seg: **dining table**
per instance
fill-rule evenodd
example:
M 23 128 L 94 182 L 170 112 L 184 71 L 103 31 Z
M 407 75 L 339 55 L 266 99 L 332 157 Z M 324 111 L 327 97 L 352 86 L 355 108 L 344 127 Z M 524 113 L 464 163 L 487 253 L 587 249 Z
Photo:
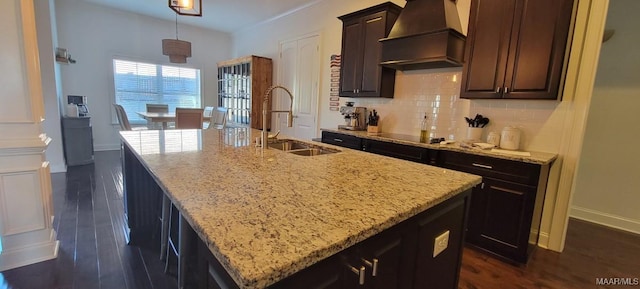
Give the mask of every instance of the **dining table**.
M 167 129 L 169 121 L 170 122 L 175 122 L 176 115 L 175 112 L 136 112 L 140 117 L 148 121 L 153 122 L 158 122 L 162 123 L 162 129 Z M 203 116 L 203 121 L 207 122 L 210 121 L 211 116 Z

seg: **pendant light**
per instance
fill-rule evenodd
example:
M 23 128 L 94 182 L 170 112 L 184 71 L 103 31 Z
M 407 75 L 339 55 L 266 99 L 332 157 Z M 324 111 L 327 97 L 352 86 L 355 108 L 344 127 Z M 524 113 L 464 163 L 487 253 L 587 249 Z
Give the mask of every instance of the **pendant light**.
M 176 39 L 162 39 L 162 47 L 163 55 L 169 56 L 170 63 L 187 63 L 186 58 L 192 56 L 191 51 L 191 43 L 187 41 L 179 40 L 178 38 L 177 13 L 176 16 Z
M 168 6 L 178 14 L 185 16 L 193 16 L 202 17 L 202 0 L 168 0 Z
M 194 16 L 201 17 L 202 13 L 201 7 L 202 5 L 201 0 L 168 0 L 168 5 L 176 14 L 175 25 L 176 23 L 176 39 L 162 39 L 162 45 L 163 55 L 168 55 L 171 63 L 187 63 L 186 58 L 192 56 L 191 51 L 191 42 L 180 40 L 178 38 L 178 26 L 177 19 L 178 15 Z

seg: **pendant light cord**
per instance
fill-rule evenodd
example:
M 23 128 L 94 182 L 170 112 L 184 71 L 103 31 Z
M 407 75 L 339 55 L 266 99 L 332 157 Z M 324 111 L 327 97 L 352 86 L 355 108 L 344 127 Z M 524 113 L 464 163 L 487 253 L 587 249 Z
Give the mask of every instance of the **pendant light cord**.
M 178 15 L 176 12 L 175 16 L 175 20 L 176 36 L 176 40 L 178 40 L 178 25 L 177 21 Z

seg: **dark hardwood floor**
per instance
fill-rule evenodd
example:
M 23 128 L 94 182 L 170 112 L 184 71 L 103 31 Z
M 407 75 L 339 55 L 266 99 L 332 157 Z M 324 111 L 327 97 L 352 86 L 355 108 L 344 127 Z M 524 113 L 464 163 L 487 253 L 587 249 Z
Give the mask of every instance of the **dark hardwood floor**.
M 574 219 L 570 219 L 565 248 L 562 254 L 547 250 L 537 248 L 526 265 L 515 266 L 504 262 L 480 252 L 465 247 L 459 289 L 492 288 L 560 288 L 564 289 L 601 288 L 640 288 L 640 285 L 632 286 L 613 285 L 609 286 L 596 286 L 596 278 L 632 278 L 640 278 L 640 236 Z
M 124 232 L 122 189 L 122 176 L 119 151 L 97 152 L 95 165 L 69 167 L 67 174 L 52 174 L 55 217 L 54 223 L 60 242 L 60 251 L 57 259 L 15 269 L 0 273 L 0 289 L 44 289 L 48 288 L 63 289 L 71 288 L 78 289 L 100 288 L 104 289 L 177 288 L 175 277 L 163 274 L 163 264 L 159 259 L 158 250 L 149 250 L 127 245 Z M 541 249 L 536 250 L 527 265 L 515 266 L 471 249 L 465 249 L 459 289 L 485 288 L 490 289 L 513 288 L 623 288 L 626 286 L 596 286 L 595 278 L 621 277 L 640 278 L 640 236 L 614 230 L 571 219 L 565 251 L 561 254 Z
M 57 259 L 15 269 L 0 273 L 0 288 L 23 289 L 44 289 L 48 288 L 61 289 L 91 289 L 95 288 L 110 289 L 177 288 L 176 277 L 164 274 L 164 263 L 159 260 L 159 252 L 127 245 L 124 230 L 122 187 L 122 176 L 119 151 L 96 152 L 94 165 L 68 167 L 68 173 L 52 174 L 53 198 L 55 215 L 54 224 L 60 244 L 59 254 Z

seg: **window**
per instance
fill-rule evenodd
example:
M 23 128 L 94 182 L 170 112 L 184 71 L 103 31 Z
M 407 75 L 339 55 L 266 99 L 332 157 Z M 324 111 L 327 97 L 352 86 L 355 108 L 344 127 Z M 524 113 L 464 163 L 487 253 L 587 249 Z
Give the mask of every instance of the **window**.
M 139 117 L 136 112 L 146 111 L 146 103 L 168 104 L 170 112 L 175 111 L 175 107 L 197 108 L 201 107 L 200 70 L 198 69 L 154 64 L 116 59 L 113 59 L 115 96 L 115 103 L 122 105 L 127 114 L 129 121 L 133 124 L 146 124 L 145 120 Z

